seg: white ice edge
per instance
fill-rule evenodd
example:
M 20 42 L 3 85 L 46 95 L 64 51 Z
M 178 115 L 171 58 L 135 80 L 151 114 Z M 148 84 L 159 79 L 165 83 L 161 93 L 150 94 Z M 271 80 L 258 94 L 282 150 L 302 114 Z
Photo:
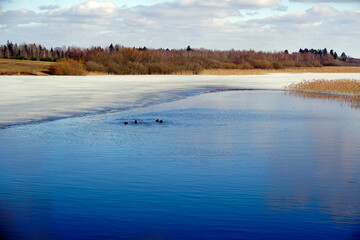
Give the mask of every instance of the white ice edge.
M 21 123 L 71 116 L 81 113 L 89 113 L 104 110 L 127 108 L 141 105 L 145 102 L 159 101 L 174 98 L 173 91 L 190 91 L 202 88 L 212 89 L 221 88 L 270 89 L 280 89 L 289 84 L 305 80 L 328 79 L 353 79 L 360 80 L 360 73 L 302 73 L 298 74 L 284 73 L 262 75 L 232 75 L 228 76 L 208 75 L 140 75 L 122 76 L 116 75 L 94 76 L 0 76 L 0 127 Z

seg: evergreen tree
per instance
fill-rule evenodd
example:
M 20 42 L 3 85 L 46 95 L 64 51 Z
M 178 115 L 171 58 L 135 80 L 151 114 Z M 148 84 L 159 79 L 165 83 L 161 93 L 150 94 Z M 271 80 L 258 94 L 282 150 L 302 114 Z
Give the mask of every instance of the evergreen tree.
M 345 53 L 343 52 L 340 57 L 340 58 L 342 61 L 346 61 L 347 57 Z
M 114 47 L 112 43 L 111 43 L 109 47 L 109 49 L 110 53 L 114 51 Z
M 338 58 L 338 55 L 335 51 L 333 56 L 335 60 L 336 59 Z
M 324 56 L 325 55 L 328 53 L 326 48 L 324 48 L 322 52 Z

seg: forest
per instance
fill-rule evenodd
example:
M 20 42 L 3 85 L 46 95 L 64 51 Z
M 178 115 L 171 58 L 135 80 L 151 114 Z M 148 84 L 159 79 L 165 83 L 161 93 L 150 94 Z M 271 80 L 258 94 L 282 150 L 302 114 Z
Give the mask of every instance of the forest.
M 5 44 L 0 46 L 0 58 L 41 61 L 52 61 L 57 63 L 49 69 L 52 75 L 84 75 L 88 72 L 115 74 L 173 74 L 184 73 L 197 74 L 206 69 L 279 69 L 309 67 L 336 66 L 360 66 L 360 60 L 349 57 L 344 53 L 338 55 L 336 51 L 324 49 L 301 49 L 297 52 L 288 53 L 288 50 L 280 51 L 268 52 L 249 50 L 225 50 L 194 49 L 189 46 L 183 49 L 152 49 L 144 47 L 137 48 L 111 44 L 107 47 L 100 47 L 82 48 L 74 46 L 65 47 L 47 48 L 38 44 L 14 44 L 9 41 Z

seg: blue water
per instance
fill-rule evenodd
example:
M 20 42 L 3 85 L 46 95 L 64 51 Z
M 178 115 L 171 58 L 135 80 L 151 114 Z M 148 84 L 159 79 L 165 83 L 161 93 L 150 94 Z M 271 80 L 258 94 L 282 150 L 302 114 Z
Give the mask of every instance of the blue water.
M 204 94 L 177 101 L 127 111 L 89 116 L 11 127 L 0 131 L 0 239 L 347 239 L 359 239 L 360 232 L 360 110 L 325 99 L 302 98 L 285 94 L 281 91 L 237 91 Z M 158 118 L 164 120 L 162 124 L 155 122 Z M 136 118 L 140 124 L 132 123 Z M 127 126 L 123 121 L 131 121 Z

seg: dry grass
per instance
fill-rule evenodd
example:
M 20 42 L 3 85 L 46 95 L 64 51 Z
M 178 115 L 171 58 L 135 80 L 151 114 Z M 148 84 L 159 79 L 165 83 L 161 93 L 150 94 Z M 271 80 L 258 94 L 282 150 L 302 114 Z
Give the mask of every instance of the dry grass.
M 329 93 L 333 94 L 352 95 L 350 96 L 360 95 L 360 81 L 347 79 L 342 79 L 338 80 L 319 80 L 311 81 L 305 80 L 299 83 L 293 84 L 288 85 L 285 89 L 299 91 L 314 92 Z
M 113 74 L 112 74 L 104 72 L 89 71 L 87 71 L 86 75 L 89 76 L 94 76 L 109 75 L 115 75 Z
M 40 76 L 49 75 L 49 68 L 55 64 L 52 62 L 32 61 L 26 60 L 0 59 L 0 75 L 38 75 Z
M 360 73 L 360 67 L 346 66 L 328 66 L 324 67 L 310 67 L 306 68 L 302 67 L 296 68 L 274 69 L 210 69 L 204 70 L 199 74 L 206 75 L 259 75 L 273 73 L 308 73 L 306 72 L 313 73 Z
M 306 98 L 323 98 L 340 101 L 341 103 L 346 104 L 354 108 L 360 108 L 360 81 L 354 80 L 344 79 L 339 80 L 323 80 L 307 81 L 305 80 L 299 83 L 295 84 L 291 84 L 284 89 L 290 90 L 289 92 L 290 94 Z
M 170 75 L 193 75 L 195 74 L 191 71 L 177 71 L 179 72 L 175 72 Z

